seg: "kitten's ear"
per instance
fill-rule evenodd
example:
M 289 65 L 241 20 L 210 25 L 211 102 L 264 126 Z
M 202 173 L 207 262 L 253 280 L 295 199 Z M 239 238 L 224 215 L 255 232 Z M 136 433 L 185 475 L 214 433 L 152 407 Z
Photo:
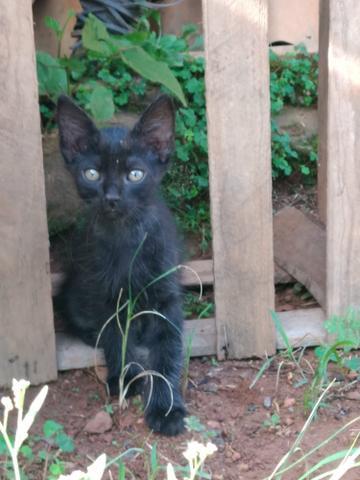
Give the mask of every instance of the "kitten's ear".
M 164 163 L 168 160 L 173 148 L 174 141 L 175 119 L 175 110 L 171 98 L 166 95 L 161 95 L 147 108 L 135 126 L 131 133 L 132 138 L 155 151 L 159 155 L 160 161 Z
M 57 109 L 57 118 L 59 129 L 61 151 L 67 163 L 72 163 L 74 156 L 78 153 L 85 152 L 98 143 L 100 134 L 94 123 L 86 113 L 80 108 L 68 97 L 64 95 L 61 95 L 58 100 Z

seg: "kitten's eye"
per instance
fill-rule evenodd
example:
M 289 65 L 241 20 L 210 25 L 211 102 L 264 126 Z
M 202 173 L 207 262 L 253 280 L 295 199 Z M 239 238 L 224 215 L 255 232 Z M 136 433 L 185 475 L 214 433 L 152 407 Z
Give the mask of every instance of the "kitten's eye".
M 90 181 L 98 181 L 100 177 L 100 173 L 95 169 L 91 168 L 91 169 L 84 170 L 84 172 L 83 172 L 86 179 Z
M 129 181 L 133 182 L 134 183 L 142 181 L 144 177 L 144 172 L 141 170 L 136 169 L 131 171 L 130 171 L 127 177 Z

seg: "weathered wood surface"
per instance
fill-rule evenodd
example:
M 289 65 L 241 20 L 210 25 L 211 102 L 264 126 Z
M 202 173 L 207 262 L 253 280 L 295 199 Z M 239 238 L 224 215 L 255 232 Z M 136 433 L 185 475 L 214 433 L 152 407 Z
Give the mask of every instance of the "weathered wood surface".
M 58 54 L 58 41 L 53 31 L 51 30 L 45 25 L 44 21 L 45 15 L 57 19 L 61 26 L 64 26 L 70 10 L 77 12 L 81 12 L 81 5 L 79 0 L 37 0 L 33 7 L 35 35 L 35 41 L 37 50 L 45 51 L 55 56 Z M 67 55 L 71 55 L 71 49 L 75 42 L 75 40 L 71 34 L 76 22 L 76 18 L 72 18 L 67 24 L 63 36 L 61 44 L 61 53 Z
M 56 333 L 57 356 L 58 370 L 66 370 L 76 368 L 86 368 L 95 364 L 95 350 L 88 346 L 78 339 L 61 332 Z M 191 340 L 191 356 L 198 356 L 211 355 L 215 353 L 217 344 L 215 319 L 210 318 L 208 319 L 202 319 L 190 320 L 185 322 L 184 337 L 184 346 Z M 102 350 L 99 349 L 96 355 L 96 360 L 98 365 L 104 365 L 105 362 Z
M 216 316 L 218 333 L 226 332 L 229 343 L 228 354 L 230 358 L 238 358 L 275 352 L 275 333 L 268 313 L 274 304 L 271 189 L 269 76 L 267 37 L 267 0 L 261 0 L 207 0 L 203 2 L 206 60 L 206 88 L 211 202 L 213 239 Z M 218 357 L 223 358 L 222 345 L 218 344 Z
M 318 162 L 317 179 L 317 195 L 319 214 L 322 221 L 326 225 L 327 193 L 327 152 L 328 144 L 327 140 L 328 118 L 328 64 L 327 60 L 328 56 L 329 34 L 329 0 L 320 0 L 319 37 L 319 75 L 318 98 L 319 128 Z
M 0 184 L 0 236 L 1 240 L 0 255 L 0 385 L 9 384 L 13 378 L 27 378 L 34 384 L 56 379 L 56 361 L 50 283 L 48 241 L 45 208 L 44 180 L 42 158 L 40 123 L 34 51 L 33 27 L 31 3 L 27 0 L 8 1 L 0 0 L 1 19 L 0 38 Z
M 274 216 L 274 256 L 276 263 L 306 287 L 323 307 L 325 307 L 326 285 L 326 232 L 321 226 L 308 218 L 305 214 L 293 207 L 286 207 Z
M 324 314 L 320 308 L 297 310 L 286 312 L 279 312 L 278 316 L 288 337 L 290 344 L 295 347 L 303 346 L 308 347 L 322 344 L 326 339 L 326 333 L 323 326 Z M 57 356 L 58 370 L 65 370 L 91 367 L 95 365 L 95 358 L 98 366 L 105 365 L 104 355 L 100 349 L 95 355 L 95 350 L 79 340 L 64 333 L 56 333 Z M 216 324 L 214 318 L 209 319 L 193 320 L 187 320 L 185 323 L 184 342 L 186 345 L 186 338 L 192 335 L 192 357 L 208 355 L 213 355 L 217 353 Z M 277 332 L 276 347 L 280 349 L 284 348 L 284 343 L 280 335 Z M 225 342 L 224 336 L 220 342 Z
M 312 308 L 310 309 L 302 309 L 277 313 L 286 334 L 292 347 L 305 347 L 321 345 L 327 340 L 327 334 L 324 327 L 325 315 L 321 308 Z M 277 348 L 281 349 L 286 347 L 280 334 L 277 331 Z
M 181 269 L 181 282 L 183 286 L 197 286 L 200 288 L 201 283 L 204 286 L 208 285 L 212 285 L 214 280 L 213 271 L 213 263 L 211 259 L 207 260 L 201 260 L 191 261 L 184 264 L 187 268 Z M 52 293 L 53 297 L 57 294 L 64 279 L 64 273 L 51 273 Z
M 356 0 L 329 0 L 329 36 L 328 59 L 327 147 L 327 314 L 343 314 L 350 305 L 360 308 L 360 149 L 360 37 L 359 33 L 360 17 L 360 2 Z
M 212 259 L 208 259 L 204 260 L 196 260 L 185 263 L 185 265 L 189 267 L 197 273 L 203 286 L 213 285 L 214 281 L 213 268 L 213 263 Z M 183 269 L 182 272 L 182 285 L 186 287 L 200 286 L 199 280 L 195 274 L 191 270 Z M 289 283 L 294 280 L 289 273 L 284 270 L 275 263 L 274 280 L 275 284 L 285 283 Z M 64 279 L 64 273 L 51 273 L 52 295 L 56 295 Z

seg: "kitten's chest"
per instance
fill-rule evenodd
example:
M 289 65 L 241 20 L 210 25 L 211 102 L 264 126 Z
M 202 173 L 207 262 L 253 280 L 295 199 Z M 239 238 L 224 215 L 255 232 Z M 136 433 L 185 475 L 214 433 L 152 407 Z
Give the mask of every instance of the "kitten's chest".
M 96 260 L 93 271 L 95 281 L 99 282 L 99 287 L 101 286 L 104 292 L 112 298 L 117 297 L 122 289 L 124 295 L 128 295 L 130 285 L 133 294 L 141 290 L 150 282 L 152 277 L 156 274 L 156 261 L 153 260 L 157 257 L 156 245 L 149 242 L 146 244 L 143 238 L 138 239 L 137 237 L 132 239 L 125 236 L 120 238 L 104 240 L 98 242 L 94 256 Z

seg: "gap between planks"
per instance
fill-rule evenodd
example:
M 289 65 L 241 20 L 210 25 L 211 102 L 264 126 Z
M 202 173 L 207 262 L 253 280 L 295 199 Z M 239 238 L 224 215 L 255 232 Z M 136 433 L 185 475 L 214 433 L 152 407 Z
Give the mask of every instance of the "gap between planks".
M 323 325 L 325 318 L 322 308 L 314 308 L 312 309 L 302 309 L 277 313 L 283 326 L 290 343 L 293 347 L 306 346 L 306 347 L 319 345 L 326 341 L 326 332 Z M 62 332 L 56 333 L 56 342 L 57 362 L 58 370 L 66 370 L 93 367 L 95 364 L 95 349 L 86 345 L 81 341 Z M 192 351 L 191 356 L 195 357 L 198 356 L 215 355 L 217 351 L 216 324 L 214 318 L 205 319 L 185 320 L 184 345 L 192 335 Z M 105 364 L 104 359 L 101 349 L 96 353 L 96 361 L 99 366 Z M 285 346 L 283 341 L 277 332 L 276 345 L 277 349 L 283 349 Z M 225 345 L 224 337 L 219 341 Z

